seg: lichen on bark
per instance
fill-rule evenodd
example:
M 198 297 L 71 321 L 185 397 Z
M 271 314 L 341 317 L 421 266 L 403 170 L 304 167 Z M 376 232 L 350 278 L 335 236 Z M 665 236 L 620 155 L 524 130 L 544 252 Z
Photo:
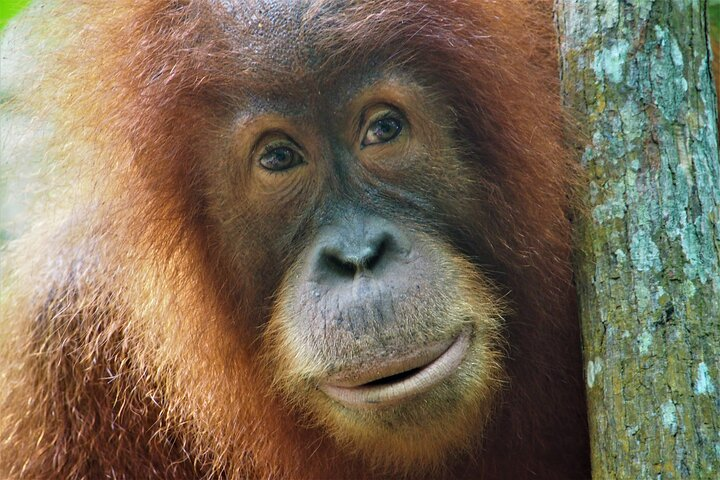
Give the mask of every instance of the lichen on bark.
M 579 215 L 576 267 L 586 369 L 594 478 L 653 479 L 720 478 L 720 162 L 718 158 L 717 104 L 712 76 L 706 0 L 641 0 L 630 2 L 614 0 L 556 0 L 564 100 L 581 127 L 579 157 L 587 173 L 586 214 Z

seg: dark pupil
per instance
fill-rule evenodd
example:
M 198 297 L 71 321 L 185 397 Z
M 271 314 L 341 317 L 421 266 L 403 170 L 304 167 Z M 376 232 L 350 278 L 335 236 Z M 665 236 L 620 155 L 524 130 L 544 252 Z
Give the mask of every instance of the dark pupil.
M 290 148 L 284 147 L 280 147 L 272 150 L 264 155 L 261 162 L 264 167 L 273 170 L 278 170 L 286 168 L 290 166 L 293 160 L 293 152 Z
M 400 126 L 398 121 L 394 119 L 390 118 L 386 118 L 376 121 L 374 129 L 374 133 L 377 138 L 382 141 L 387 141 L 392 139 L 398 134 L 400 130 Z

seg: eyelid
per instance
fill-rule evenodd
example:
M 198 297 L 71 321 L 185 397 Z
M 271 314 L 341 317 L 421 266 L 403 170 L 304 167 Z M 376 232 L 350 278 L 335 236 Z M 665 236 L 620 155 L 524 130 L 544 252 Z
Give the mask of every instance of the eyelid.
M 394 113 L 403 119 L 405 118 L 403 111 L 393 105 L 384 103 L 374 104 L 367 107 L 362 110 L 359 123 L 361 130 L 371 120 L 375 120 L 388 117 L 389 116 L 393 116 Z M 372 114 L 368 116 L 368 112 L 372 112 Z
M 266 154 L 271 152 L 276 149 L 284 147 L 289 147 L 294 149 L 298 149 L 294 143 L 280 140 L 274 141 L 266 142 L 262 148 L 262 154 Z
M 256 158 L 260 155 L 267 153 L 278 147 L 287 146 L 297 150 L 298 152 L 304 156 L 304 148 L 290 136 L 281 131 L 268 131 L 260 135 L 253 146 L 251 157 Z

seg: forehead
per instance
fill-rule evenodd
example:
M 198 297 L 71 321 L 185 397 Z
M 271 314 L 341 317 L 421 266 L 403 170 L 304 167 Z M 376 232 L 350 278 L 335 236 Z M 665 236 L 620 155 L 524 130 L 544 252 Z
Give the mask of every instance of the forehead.
M 268 61 L 287 64 L 303 62 L 307 63 L 312 49 L 308 42 L 307 28 L 304 21 L 304 17 L 310 6 L 309 2 L 296 0 L 221 0 L 221 4 L 230 15 L 232 22 L 230 26 L 232 34 L 243 41 L 242 50 L 253 56 L 263 56 Z
M 280 103 L 286 106 L 297 103 L 299 107 L 321 101 L 337 104 L 346 103 L 360 90 L 385 78 L 408 79 L 407 68 L 396 67 L 374 48 L 368 47 L 352 55 L 337 55 L 337 45 L 342 41 L 332 23 L 352 3 L 333 0 L 220 0 L 220 4 L 229 16 L 229 22 L 226 28 L 233 46 L 234 55 L 244 66 L 244 75 L 253 79 L 243 85 L 252 85 L 253 101 L 258 104 Z

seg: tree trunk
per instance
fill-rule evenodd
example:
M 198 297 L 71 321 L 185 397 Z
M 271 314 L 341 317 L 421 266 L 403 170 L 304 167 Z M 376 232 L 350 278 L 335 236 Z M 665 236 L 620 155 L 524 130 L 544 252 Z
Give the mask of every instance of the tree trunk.
M 582 164 L 587 174 L 585 214 L 579 214 L 576 267 L 583 335 L 594 479 L 720 479 L 720 165 L 718 157 L 717 105 L 711 70 L 711 56 L 707 30 L 707 0 L 610 1 L 556 0 L 562 70 L 562 88 L 566 104 L 579 120 Z

